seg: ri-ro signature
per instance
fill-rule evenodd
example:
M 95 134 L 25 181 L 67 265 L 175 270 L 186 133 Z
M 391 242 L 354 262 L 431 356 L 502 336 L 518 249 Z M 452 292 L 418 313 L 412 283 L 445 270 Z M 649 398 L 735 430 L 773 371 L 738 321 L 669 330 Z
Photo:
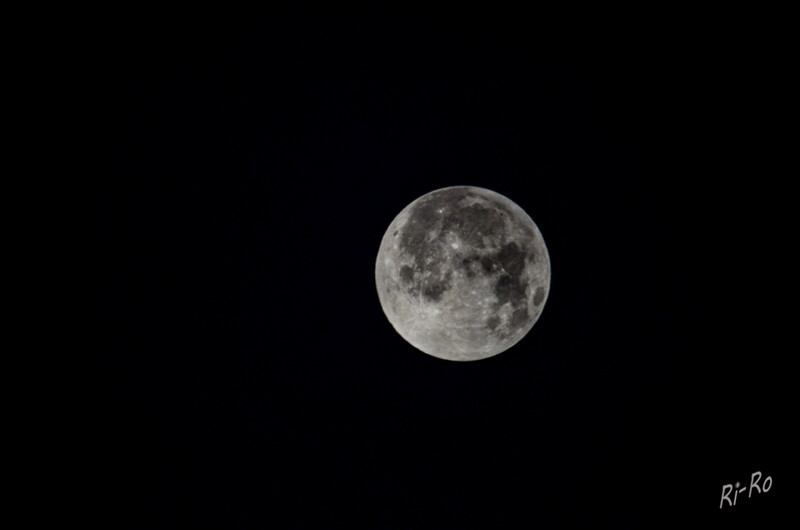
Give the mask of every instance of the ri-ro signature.
M 720 503 L 720 509 L 722 509 L 726 502 L 731 507 L 736 505 L 738 499 L 738 495 L 748 489 L 747 496 L 748 499 L 752 497 L 754 493 L 758 494 L 767 493 L 771 489 L 773 481 L 771 476 L 767 476 L 761 483 L 762 473 L 756 470 L 751 476 L 749 488 L 741 485 L 738 481 L 733 484 L 726 484 L 722 486 L 722 493 Z M 734 496 L 731 501 L 731 494 Z

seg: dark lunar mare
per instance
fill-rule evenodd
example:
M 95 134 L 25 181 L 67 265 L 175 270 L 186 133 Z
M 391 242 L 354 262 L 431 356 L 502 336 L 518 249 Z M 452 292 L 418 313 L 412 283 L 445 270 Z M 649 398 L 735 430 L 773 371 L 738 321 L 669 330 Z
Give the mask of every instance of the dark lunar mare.
M 467 278 L 486 276 L 493 280 L 494 303 L 495 315 L 506 304 L 510 304 L 512 311 L 507 331 L 501 330 L 498 334 L 504 338 L 525 326 L 529 319 L 528 304 L 528 280 L 524 274 L 527 262 L 536 262 L 532 240 L 535 234 L 525 226 L 523 242 L 509 241 L 509 225 L 513 220 L 513 214 L 502 204 L 492 201 L 467 189 L 449 188 L 425 198 L 412 208 L 405 226 L 399 235 L 399 248 L 413 259 L 413 265 L 402 266 L 399 277 L 412 297 L 421 294 L 428 301 L 436 302 L 451 288 L 452 268 L 462 270 Z M 444 259 L 446 233 L 455 233 L 471 250 L 465 255 L 457 255 L 452 263 Z M 497 316 L 490 316 L 486 323 L 487 328 L 494 331 L 501 322 Z M 544 296 L 544 290 L 539 286 L 534 296 L 534 303 L 539 306 Z M 471 204 L 463 204 L 469 200 Z
M 411 296 L 417 296 L 422 284 L 422 296 L 431 301 L 438 301 L 444 292 L 450 288 L 450 275 L 441 270 L 444 263 L 442 257 L 444 250 L 440 244 L 434 244 L 441 232 L 442 210 L 445 215 L 452 211 L 460 200 L 475 194 L 463 189 L 450 189 L 441 193 L 437 193 L 423 199 L 411 210 L 407 223 L 401 232 L 399 244 L 401 251 L 412 258 L 414 263 L 413 267 L 405 266 L 401 269 L 401 278 Z M 435 234 L 434 241 L 427 240 L 431 234 Z

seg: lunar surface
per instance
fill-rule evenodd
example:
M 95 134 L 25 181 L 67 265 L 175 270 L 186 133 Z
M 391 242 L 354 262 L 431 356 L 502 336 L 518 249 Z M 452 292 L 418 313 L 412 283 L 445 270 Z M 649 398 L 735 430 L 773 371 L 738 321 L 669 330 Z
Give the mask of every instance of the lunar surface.
M 484 188 L 457 186 L 433 191 L 417 199 L 400 212 L 390 225 L 382 240 L 376 263 L 376 286 L 383 310 L 396 331 L 413 346 L 430 355 L 447 360 L 464 361 L 483 359 L 505 351 L 523 338 L 539 318 L 548 296 L 550 283 L 549 257 L 543 238 L 534 222 L 520 207 L 504 196 Z

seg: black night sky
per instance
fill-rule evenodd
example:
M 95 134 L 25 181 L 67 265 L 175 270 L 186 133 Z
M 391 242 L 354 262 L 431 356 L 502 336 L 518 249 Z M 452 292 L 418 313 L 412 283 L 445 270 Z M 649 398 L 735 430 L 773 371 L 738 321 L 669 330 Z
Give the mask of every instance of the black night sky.
M 101 361 L 89 375 L 100 384 L 90 452 L 93 490 L 83 515 L 105 528 L 715 528 L 742 522 L 749 528 L 769 528 L 790 481 L 779 448 L 788 433 L 781 332 L 791 325 L 785 305 L 789 200 L 780 180 L 790 175 L 777 156 L 789 143 L 779 135 L 776 70 L 763 39 L 756 48 L 748 32 L 705 25 L 643 23 L 625 31 L 590 31 L 515 15 L 410 17 L 371 11 L 339 15 L 304 12 L 229 24 L 192 21 L 108 23 L 85 57 L 97 80 L 91 88 L 99 137 L 90 211 L 97 258 L 90 266 L 93 334 Z M 552 265 L 551 293 L 539 322 L 521 342 L 501 355 L 471 364 L 441 361 L 415 350 L 395 332 L 381 310 L 373 278 L 379 241 L 394 216 L 412 200 L 437 188 L 462 184 L 486 187 L 509 197 L 528 212 L 544 235 Z M 722 484 L 748 481 L 755 470 L 774 478 L 772 491 L 719 510 Z

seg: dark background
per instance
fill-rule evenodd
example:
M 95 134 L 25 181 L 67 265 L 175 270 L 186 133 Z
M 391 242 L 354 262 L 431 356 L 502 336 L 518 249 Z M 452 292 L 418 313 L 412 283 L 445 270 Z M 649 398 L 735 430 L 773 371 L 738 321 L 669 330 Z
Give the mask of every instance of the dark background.
M 375 12 L 323 13 L 303 12 L 227 23 L 178 19 L 112 21 L 87 43 L 84 63 L 94 77 L 84 92 L 96 113 L 92 162 L 97 175 L 86 188 L 96 257 L 88 267 L 97 362 L 87 375 L 100 384 L 87 443 L 92 490 L 78 506 L 84 517 L 108 528 L 598 528 L 771 527 L 790 481 L 780 449 L 788 433 L 782 331 L 787 328 L 788 199 L 782 128 L 780 30 L 714 19 L 602 24 L 587 17 L 580 26 L 514 14 L 413 17 Z M 461 184 L 483 186 L 510 197 L 533 217 L 549 246 L 553 277 L 548 302 L 536 326 L 520 343 L 499 356 L 473 363 L 444 362 L 415 350 L 394 331 L 382 312 L 374 284 L 374 264 L 383 231 L 404 206 L 432 189 Z M 774 477 L 773 491 L 719 511 L 721 485 L 748 479 L 755 470 Z

